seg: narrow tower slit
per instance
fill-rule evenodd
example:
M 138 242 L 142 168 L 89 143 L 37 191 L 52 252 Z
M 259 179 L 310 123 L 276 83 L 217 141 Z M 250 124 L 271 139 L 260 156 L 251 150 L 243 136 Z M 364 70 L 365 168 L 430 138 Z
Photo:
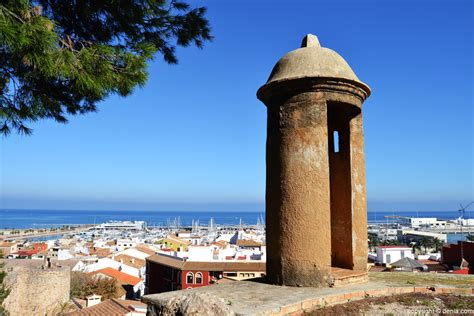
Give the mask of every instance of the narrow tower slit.
M 350 127 L 349 123 L 352 117 L 346 109 L 351 106 L 345 104 L 333 102 L 328 102 L 328 126 L 329 144 L 330 148 L 329 153 L 331 217 L 331 254 L 332 266 L 342 268 L 349 269 L 353 269 L 352 232 L 351 170 L 350 151 Z

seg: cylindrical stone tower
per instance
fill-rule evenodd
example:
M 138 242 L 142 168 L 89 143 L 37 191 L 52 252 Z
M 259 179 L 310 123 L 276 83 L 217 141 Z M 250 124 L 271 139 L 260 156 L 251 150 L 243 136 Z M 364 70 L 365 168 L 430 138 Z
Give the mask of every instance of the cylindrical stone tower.
M 267 277 L 271 283 L 294 286 L 330 286 L 341 272 L 347 276 L 351 273 L 365 274 L 367 270 L 367 220 L 363 129 L 361 106 L 370 93 L 370 88 L 359 80 L 345 60 L 333 50 L 321 47 L 316 36 L 309 34 L 303 40 L 302 47 L 288 53 L 278 61 L 265 85 L 258 90 L 257 96 L 267 107 L 266 183 Z

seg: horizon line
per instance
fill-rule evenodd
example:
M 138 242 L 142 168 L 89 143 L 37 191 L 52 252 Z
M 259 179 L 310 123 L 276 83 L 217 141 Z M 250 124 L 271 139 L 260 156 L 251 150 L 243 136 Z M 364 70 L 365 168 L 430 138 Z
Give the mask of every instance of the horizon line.
M 241 212 L 246 213 L 266 213 L 266 210 L 260 211 L 250 210 L 228 211 L 208 210 L 204 211 L 200 210 L 154 210 L 132 209 L 70 209 L 61 209 L 53 208 L 55 209 L 37 208 L 0 208 L 1 211 L 70 211 L 74 212 L 87 211 L 94 211 L 117 212 L 169 212 L 173 213 L 186 212 L 196 212 L 219 213 L 237 213 Z M 459 212 L 459 210 L 437 210 L 433 211 L 429 210 L 400 210 L 396 211 L 378 210 L 366 210 L 372 213 L 376 212 L 385 213 L 399 213 L 418 212 L 422 213 L 431 212 L 437 212 L 435 213 L 444 212 Z

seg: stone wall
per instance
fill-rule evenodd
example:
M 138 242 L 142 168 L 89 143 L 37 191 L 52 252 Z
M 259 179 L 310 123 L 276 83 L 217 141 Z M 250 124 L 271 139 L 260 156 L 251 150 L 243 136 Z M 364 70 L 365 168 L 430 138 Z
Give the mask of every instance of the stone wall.
M 239 281 L 187 290 L 175 291 L 158 294 L 153 294 L 142 297 L 142 301 L 148 304 L 148 316 L 189 315 L 213 315 L 217 316 L 224 315 L 282 315 L 295 316 L 313 312 L 321 307 L 361 300 L 371 297 L 387 296 L 399 294 L 414 293 L 448 294 L 461 295 L 474 295 L 474 276 L 464 276 L 449 275 L 445 276 L 434 276 L 437 286 L 406 286 L 406 284 L 399 286 L 386 284 L 384 280 L 373 281 L 363 284 L 354 284 L 339 288 L 293 287 L 271 285 L 255 282 Z M 395 273 L 379 273 L 385 274 L 387 279 L 394 275 L 400 275 L 415 282 L 429 284 L 425 278 L 431 274 L 399 272 Z M 448 282 L 450 278 L 455 279 L 461 284 L 461 288 L 453 287 L 452 281 Z
M 61 305 L 69 301 L 70 281 L 70 271 L 69 267 L 59 267 L 45 268 L 33 266 L 18 266 L 7 268 L 7 276 L 5 280 L 6 285 L 10 288 L 11 292 L 4 302 L 4 308 L 12 315 L 56 315 L 61 309 Z

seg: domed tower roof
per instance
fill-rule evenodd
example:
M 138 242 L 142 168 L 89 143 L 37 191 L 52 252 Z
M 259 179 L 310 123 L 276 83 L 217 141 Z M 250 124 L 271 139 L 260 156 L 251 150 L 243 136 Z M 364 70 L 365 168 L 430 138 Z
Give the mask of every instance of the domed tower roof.
M 348 80 L 354 83 L 370 94 L 370 89 L 367 85 L 360 81 L 346 61 L 336 52 L 327 48 L 321 47 L 318 39 L 315 35 L 309 34 L 305 36 L 302 42 L 301 48 L 291 51 L 281 58 L 274 67 L 267 82 L 262 88 L 273 83 L 295 79 L 308 78 L 331 78 Z

